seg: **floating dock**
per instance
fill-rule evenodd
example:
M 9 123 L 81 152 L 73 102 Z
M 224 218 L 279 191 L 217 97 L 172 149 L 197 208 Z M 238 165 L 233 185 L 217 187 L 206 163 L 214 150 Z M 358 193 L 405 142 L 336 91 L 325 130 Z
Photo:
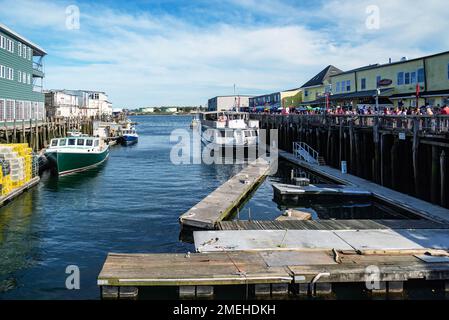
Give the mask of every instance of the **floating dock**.
M 270 164 L 263 159 L 259 159 L 251 163 L 236 175 L 230 179 L 185 213 L 180 216 L 179 220 L 182 226 L 204 229 L 215 229 L 216 224 L 227 217 L 238 208 L 238 207 L 247 197 L 264 179 L 269 172 L 270 168 Z
M 39 176 L 36 177 L 31 179 L 31 180 L 19 187 L 14 189 L 8 194 L 4 196 L 0 197 L 0 207 L 4 206 L 5 205 L 29 189 L 38 184 L 40 180 Z
M 379 185 L 359 177 L 349 174 L 344 174 L 339 170 L 326 166 L 314 165 L 298 159 L 291 153 L 279 150 L 279 156 L 312 172 L 319 175 L 346 185 L 362 189 L 371 192 L 373 197 L 403 209 L 411 212 L 424 218 L 445 223 L 449 223 L 449 209 L 447 209 L 399 192 Z
M 117 299 L 137 298 L 141 287 L 176 287 L 180 298 L 212 298 L 217 287 L 239 286 L 246 291 L 246 297 L 302 296 L 327 295 L 332 293 L 333 285 L 343 283 L 347 285 L 374 282 L 372 286 L 366 289 L 374 294 L 397 294 L 403 292 L 405 283 L 409 280 L 432 280 L 431 285 L 449 291 L 449 258 L 440 251 L 419 250 L 404 252 L 376 253 L 376 252 L 361 254 L 354 250 L 340 251 L 333 250 L 295 251 L 246 251 L 181 254 L 109 254 L 98 278 L 98 284 L 101 288 L 102 298 Z
M 306 186 L 301 186 L 286 184 L 277 183 L 273 183 L 272 185 L 274 192 L 274 197 L 283 201 L 286 200 L 298 200 L 299 198 L 311 196 L 317 197 L 322 196 L 354 197 L 369 197 L 373 194 L 369 191 L 355 187 L 342 185 L 326 185 L 322 184 L 318 185 L 311 184 Z

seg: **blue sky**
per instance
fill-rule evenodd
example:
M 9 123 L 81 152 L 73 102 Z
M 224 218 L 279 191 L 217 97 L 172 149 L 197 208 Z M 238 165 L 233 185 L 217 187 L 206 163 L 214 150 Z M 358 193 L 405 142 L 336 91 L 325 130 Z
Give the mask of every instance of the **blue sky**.
M 348 69 L 374 63 L 385 63 L 390 58 L 397 60 L 404 56 L 413 57 L 449 50 L 449 37 L 445 36 L 449 27 L 449 9 L 445 0 L 429 0 L 422 2 L 403 0 L 338 0 L 316 1 L 270 0 L 192 0 L 188 1 L 158 0 L 117 1 L 111 0 L 85 1 L 47 0 L 0 0 L 0 21 L 46 49 L 48 53 L 45 64 L 46 75 L 45 88 L 75 88 L 106 91 L 115 107 L 136 107 L 166 105 L 204 105 L 210 96 L 232 94 L 234 82 L 240 94 L 259 94 L 298 87 L 330 63 L 341 69 Z M 71 30 L 66 27 L 66 7 L 76 5 L 80 11 L 80 30 Z M 378 28 L 368 27 L 367 23 L 373 16 L 372 5 L 378 10 Z

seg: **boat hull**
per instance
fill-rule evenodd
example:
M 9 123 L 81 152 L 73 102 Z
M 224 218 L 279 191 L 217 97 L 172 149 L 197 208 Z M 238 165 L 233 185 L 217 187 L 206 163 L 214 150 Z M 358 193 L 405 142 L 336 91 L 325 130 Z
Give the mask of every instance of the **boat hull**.
M 138 137 L 136 136 L 132 136 L 124 135 L 123 137 L 122 144 L 126 146 L 129 146 L 137 143 L 138 141 Z
M 84 171 L 92 168 L 104 162 L 108 158 L 109 154 L 109 148 L 106 148 L 103 152 L 97 153 L 85 153 L 63 152 L 58 152 L 58 151 L 46 153 L 47 158 L 53 163 L 56 169 L 57 173 L 61 176 Z

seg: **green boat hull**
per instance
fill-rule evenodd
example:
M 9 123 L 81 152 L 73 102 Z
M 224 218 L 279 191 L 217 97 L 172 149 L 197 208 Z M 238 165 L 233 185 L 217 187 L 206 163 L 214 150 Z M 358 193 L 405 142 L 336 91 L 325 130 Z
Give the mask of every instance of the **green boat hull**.
M 109 148 L 106 148 L 103 152 L 99 153 L 77 153 L 55 152 L 50 152 L 46 153 L 47 158 L 52 162 L 53 162 L 57 171 L 58 175 L 65 175 L 78 172 L 84 171 L 94 167 L 104 162 L 108 158 L 109 152 Z

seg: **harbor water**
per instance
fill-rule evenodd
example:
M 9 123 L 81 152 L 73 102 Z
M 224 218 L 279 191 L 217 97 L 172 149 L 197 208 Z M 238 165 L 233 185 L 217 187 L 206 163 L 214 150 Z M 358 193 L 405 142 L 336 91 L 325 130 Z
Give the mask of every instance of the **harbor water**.
M 99 299 L 100 295 L 96 280 L 108 252 L 125 253 L 184 253 L 193 250 L 193 244 L 180 241 L 180 227 L 177 218 L 241 169 L 241 165 L 209 165 L 203 164 L 175 165 L 170 160 L 170 152 L 173 145 L 170 141 L 170 135 L 174 129 L 189 129 L 191 116 L 139 116 L 131 119 L 138 122 L 139 143 L 130 147 L 112 146 L 109 160 L 102 165 L 87 172 L 59 178 L 44 173 L 40 184 L 0 210 L 0 299 Z M 265 181 L 250 200 L 241 207 L 240 219 L 275 219 L 287 206 L 273 202 L 272 181 L 283 181 L 292 169 L 286 164 L 282 164 L 283 171 Z M 360 218 L 360 212 L 376 206 L 369 201 L 363 204 L 364 210 L 355 209 L 350 205 L 346 205 L 347 209 L 341 209 L 341 204 L 331 203 L 322 210 L 314 204 L 298 204 L 294 207 L 307 208 L 315 211 L 314 218 L 349 218 Z M 76 265 L 80 271 L 80 290 L 67 290 L 65 283 L 67 278 L 66 267 Z M 369 219 L 378 214 L 381 219 L 389 216 L 380 209 L 371 209 Z

